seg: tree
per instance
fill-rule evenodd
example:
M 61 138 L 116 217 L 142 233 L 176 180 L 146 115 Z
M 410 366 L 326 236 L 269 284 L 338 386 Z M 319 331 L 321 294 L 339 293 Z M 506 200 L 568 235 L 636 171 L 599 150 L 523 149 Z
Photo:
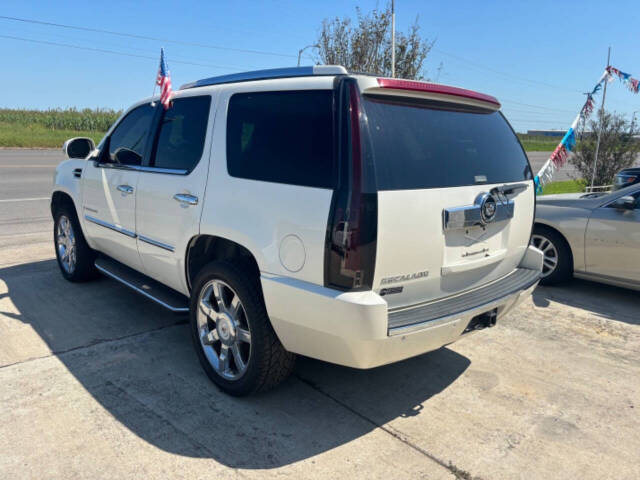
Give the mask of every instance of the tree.
M 597 132 L 602 128 L 594 186 L 612 184 L 614 176 L 619 170 L 632 166 L 640 150 L 640 142 L 632 137 L 640 132 L 634 121 L 628 122 L 623 115 L 605 112 L 603 116 L 599 115 L 597 121 L 591 120 L 588 127 L 593 133 L 585 136 L 577 143 L 575 154 L 570 157 L 569 161 L 578 171 L 581 177 L 590 182 L 592 177 L 597 137 Z
M 319 61 L 325 64 L 344 65 L 349 71 L 391 76 L 391 9 L 389 3 L 384 10 L 375 9 L 366 15 L 356 6 L 357 25 L 353 25 L 351 18 L 324 19 L 317 42 Z M 421 36 L 417 17 L 406 34 L 396 31 L 396 44 L 395 48 L 396 64 L 396 77 L 419 80 L 424 78 L 423 64 L 434 44 Z

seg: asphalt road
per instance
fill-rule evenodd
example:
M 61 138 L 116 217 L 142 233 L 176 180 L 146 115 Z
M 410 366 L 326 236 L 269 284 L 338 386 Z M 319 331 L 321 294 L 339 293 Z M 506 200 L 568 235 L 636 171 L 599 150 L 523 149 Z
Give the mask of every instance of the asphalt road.
M 45 150 L 0 149 L 0 248 L 34 245 L 49 237 L 52 225 L 48 202 L 55 166 L 65 158 L 59 149 Z M 548 157 L 549 152 L 531 152 L 529 156 L 534 171 L 538 170 Z M 571 172 L 571 167 L 565 167 L 555 176 L 559 180 L 568 179 Z
M 185 318 L 175 316 L 107 278 L 76 285 L 63 280 L 55 263 L 47 201 L 35 199 L 48 197 L 53 168 L 59 153 L 0 151 L 0 478 L 291 478 L 568 479 L 639 478 L 640 438 L 640 322 L 636 292 L 579 281 L 556 288 L 538 288 L 532 298 L 495 326 L 442 349 L 407 361 L 368 371 L 359 371 L 301 358 L 292 378 L 268 394 L 238 400 L 220 393 L 203 374 L 191 345 Z
M 65 160 L 61 150 L 24 150 L 0 149 L 0 249 L 19 246 L 35 245 L 41 242 L 46 235 L 47 240 L 51 237 L 52 223 L 49 207 L 49 201 L 55 168 L 60 161 Z

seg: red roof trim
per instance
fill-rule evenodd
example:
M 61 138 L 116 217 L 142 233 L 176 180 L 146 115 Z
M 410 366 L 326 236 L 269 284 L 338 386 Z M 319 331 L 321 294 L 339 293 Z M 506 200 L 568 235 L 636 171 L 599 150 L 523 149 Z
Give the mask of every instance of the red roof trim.
M 432 93 L 457 96 L 490 103 L 495 105 L 499 108 L 501 106 L 499 102 L 495 97 L 481 93 L 461 88 L 442 85 L 425 82 L 406 80 L 391 78 L 377 78 L 378 84 L 380 88 L 386 88 L 404 90 L 429 92 Z

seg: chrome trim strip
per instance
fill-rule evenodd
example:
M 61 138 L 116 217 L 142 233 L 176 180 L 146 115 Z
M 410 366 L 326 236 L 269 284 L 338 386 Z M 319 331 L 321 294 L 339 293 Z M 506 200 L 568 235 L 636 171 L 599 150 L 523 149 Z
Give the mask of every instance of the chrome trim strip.
M 481 213 L 482 205 L 477 204 L 471 205 L 448 208 L 443 209 L 443 229 L 446 231 L 467 228 L 476 225 L 484 225 Z M 494 218 L 489 223 L 499 222 L 513 218 L 514 214 L 514 202 L 510 200 L 502 203 L 499 199 L 496 203 L 496 210 Z
M 136 238 L 137 235 L 135 233 L 123 228 L 101 220 L 96 218 L 89 215 L 85 215 L 85 219 L 91 222 L 106 228 L 113 230 L 117 232 L 125 235 L 131 238 Z
M 114 163 L 100 162 L 96 160 L 94 160 L 94 166 L 97 168 L 107 168 L 111 169 L 130 170 L 134 170 L 134 166 Z
M 138 235 L 138 239 L 142 241 L 143 242 L 147 243 L 171 252 L 174 252 L 174 247 L 170 245 L 154 240 L 148 237 L 142 235 Z
M 188 307 L 175 307 L 171 306 L 159 299 L 153 296 L 147 292 L 141 289 L 130 283 L 118 276 L 96 263 L 95 266 L 98 270 L 113 279 L 125 285 L 153 301 L 173 312 L 178 312 L 182 313 L 190 311 Z
M 180 169 L 173 169 L 156 167 L 144 166 L 133 166 L 133 169 L 137 171 L 153 173 L 158 173 L 178 175 L 186 175 L 188 172 L 188 170 Z
M 189 173 L 189 170 L 179 169 L 172 169 L 156 167 L 145 166 L 137 165 L 127 165 L 111 163 L 100 163 L 96 161 L 94 165 L 98 168 L 107 168 L 116 169 L 127 170 L 151 173 L 156 173 L 178 175 L 185 175 Z

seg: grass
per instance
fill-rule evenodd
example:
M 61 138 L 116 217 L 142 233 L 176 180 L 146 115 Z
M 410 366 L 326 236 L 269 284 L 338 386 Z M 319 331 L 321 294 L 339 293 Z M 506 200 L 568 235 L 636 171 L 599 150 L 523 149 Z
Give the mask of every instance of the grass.
M 553 151 L 559 143 L 563 137 L 532 136 L 525 134 L 517 134 L 526 152 L 527 151 Z
M 98 141 L 119 116 L 121 112 L 105 109 L 90 109 L 78 110 L 74 108 L 68 109 L 35 110 L 17 109 L 0 109 L 0 147 L 60 147 L 66 139 L 79 136 L 86 136 Z M 560 137 L 531 136 L 524 134 L 518 134 L 520 139 L 526 151 L 553 151 L 561 139 Z
M 119 116 L 120 112 L 102 109 L 89 109 L 79 110 L 71 108 L 65 110 L 59 109 L 42 111 L 36 110 L 12 109 L 0 109 L 0 147 L 61 147 L 64 141 L 69 138 L 81 136 L 91 138 L 97 143 Z
M 40 125 L 31 125 L 27 126 L 5 122 L 0 122 L 0 147 L 19 147 L 42 148 L 46 147 L 55 148 L 61 148 L 64 142 L 68 139 L 74 137 L 87 137 L 92 138 L 97 145 L 104 135 L 105 132 L 76 130 L 65 130 L 67 129 L 55 130 L 49 129 Z
M 571 193 L 579 193 L 585 191 L 586 183 L 584 180 L 580 179 L 581 180 L 576 180 L 562 181 L 552 182 L 544 186 L 543 190 L 542 195 L 552 194 Z

